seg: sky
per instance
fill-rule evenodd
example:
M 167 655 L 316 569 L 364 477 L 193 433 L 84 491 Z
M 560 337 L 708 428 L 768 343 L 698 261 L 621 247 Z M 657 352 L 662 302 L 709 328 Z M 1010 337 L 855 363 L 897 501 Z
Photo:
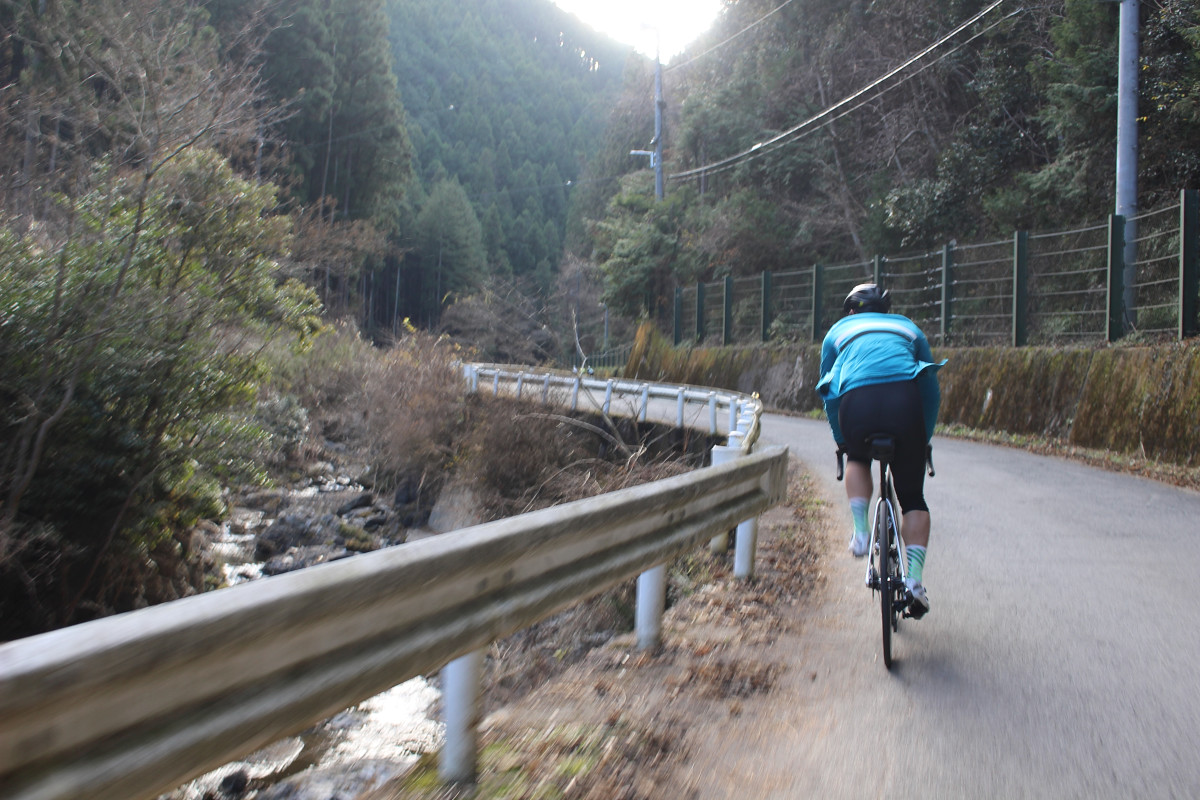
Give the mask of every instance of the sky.
M 655 26 L 660 32 L 662 58 L 665 63 L 711 26 L 722 5 L 722 0 L 553 0 L 559 7 L 573 14 L 594 28 L 632 46 L 645 55 L 653 57 L 655 52 Z

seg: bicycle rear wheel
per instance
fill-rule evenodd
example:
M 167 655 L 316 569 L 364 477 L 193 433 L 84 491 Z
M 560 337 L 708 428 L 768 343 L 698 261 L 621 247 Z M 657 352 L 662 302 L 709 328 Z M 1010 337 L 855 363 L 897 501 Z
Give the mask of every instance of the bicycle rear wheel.
M 890 668 L 892 664 L 892 636 L 894 625 L 894 615 L 893 604 L 894 592 L 892 574 L 895 568 L 892 561 L 892 547 L 893 539 L 890 528 L 888 503 L 881 499 L 877 507 L 875 518 L 876 529 L 875 536 L 877 551 L 882 625 L 882 650 L 885 667 Z

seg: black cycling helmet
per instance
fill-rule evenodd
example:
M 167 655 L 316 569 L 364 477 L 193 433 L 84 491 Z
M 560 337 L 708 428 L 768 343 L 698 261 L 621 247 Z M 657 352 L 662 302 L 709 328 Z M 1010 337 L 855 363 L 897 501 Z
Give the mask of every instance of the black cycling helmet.
M 849 293 L 844 302 L 843 307 L 844 313 L 857 312 L 870 312 L 889 313 L 891 306 L 891 301 L 889 293 L 873 283 L 865 283 L 857 286 Z

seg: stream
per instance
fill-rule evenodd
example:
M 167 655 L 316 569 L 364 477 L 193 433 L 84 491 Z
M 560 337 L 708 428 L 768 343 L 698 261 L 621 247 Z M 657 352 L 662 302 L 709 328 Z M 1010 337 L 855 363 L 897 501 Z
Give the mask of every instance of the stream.
M 424 754 L 438 750 L 443 740 L 443 726 L 427 713 L 441 694 L 427 679 L 416 677 L 344 711 L 295 736 L 289 737 L 208 773 L 173 791 L 159 797 L 163 800 L 351 800 L 403 773 Z M 229 586 L 257 579 L 264 575 L 264 562 L 254 560 L 258 536 L 275 521 L 269 512 L 236 506 L 209 546 Z M 342 478 L 288 491 L 280 507 L 317 516 L 363 492 L 363 487 Z

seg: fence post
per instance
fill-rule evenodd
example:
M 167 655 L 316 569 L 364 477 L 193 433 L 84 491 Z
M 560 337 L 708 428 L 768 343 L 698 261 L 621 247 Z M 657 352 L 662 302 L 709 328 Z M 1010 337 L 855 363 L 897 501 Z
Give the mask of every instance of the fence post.
M 697 284 L 696 295 L 696 329 L 695 334 L 697 343 L 702 342 L 706 335 L 705 316 L 704 312 L 705 308 L 705 284 L 701 282 Z
M 1014 233 L 1013 260 L 1012 341 L 1013 347 L 1021 347 L 1026 345 L 1028 341 L 1028 231 L 1018 231 Z
M 723 314 L 723 321 L 722 342 L 725 347 L 732 343 L 733 333 L 733 290 L 734 282 L 732 276 L 725 276 L 724 281 Z
M 873 281 L 877 286 L 881 286 L 883 282 L 883 256 L 876 254 L 873 259 Z
M 448 663 L 441 671 L 443 687 L 443 712 L 445 727 L 445 742 L 439 758 L 439 777 L 444 783 L 472 783 L 476 776 L 477 752 L 477 726 L 480 715 L 479 695 L 484 655 L 484 650 L 476 650 Z
M 813 269 L 813 290 L 811 309 L 811 323 L 810 340 L 817 343 L 823 339 L 822 323 L 823 311 L 824 277 L 824 268 L 819 264 L 814 264 Z
M 1123 215 L 1114 214 L 1109 216 L 1108 235 L 1108 272 L 1107 305 L 1108 316 L 1107 327 L 1107 341 L 1112 342 L 1123 337 L 1125 330 L 1125 319 L 1123 275 L 1124 271 L 1125 220 Z
M 674 314 L 673 337 L 673 342 L 675 346 L 679 346 L 682 341 L 682 287 L 676 287 L 674 295 Z
M 1181 190 L 1180 231 L 1180 275 L 1179 298 L 1179 339 L 1195 336 L 1200 330 L 1200 319 L 1198 315 L 1200 288 L 1200 190 Z
M 942 258 L 941 281 L 941 326 L 940 335 L 942 346 L 946 345 L 951 334 L 951 310 L 953 259 L 953 246 L 948 243 L 943 248 Z
M 770 337 L 770 329 L 772 321 L 772 308 L 771 297 L 773 286 L 773 279 L 772 272 L 768 270 L 762 273 L 761 300 L 761 317 L 762 321 L 761 332 L 761 342 L 767 342 Z

